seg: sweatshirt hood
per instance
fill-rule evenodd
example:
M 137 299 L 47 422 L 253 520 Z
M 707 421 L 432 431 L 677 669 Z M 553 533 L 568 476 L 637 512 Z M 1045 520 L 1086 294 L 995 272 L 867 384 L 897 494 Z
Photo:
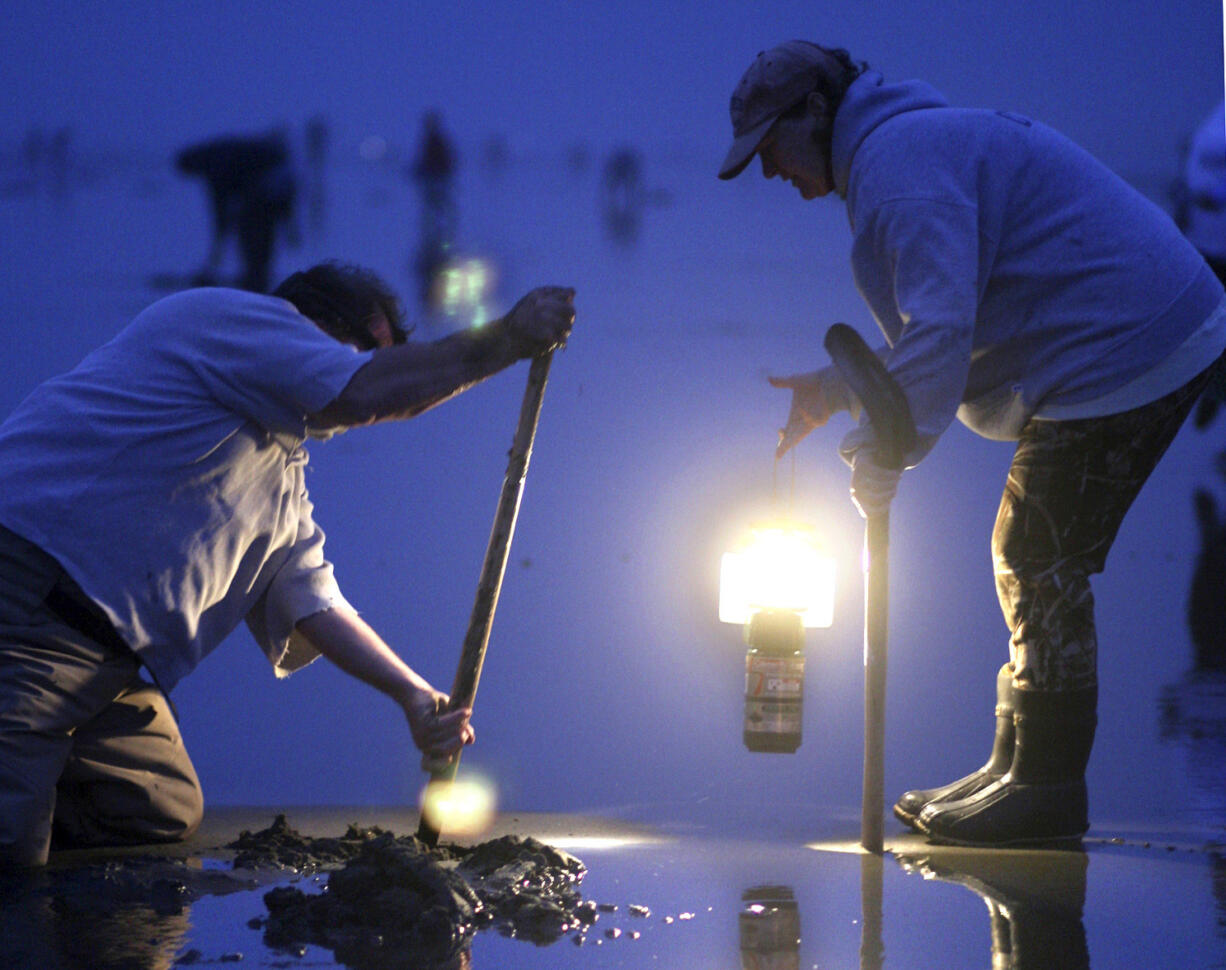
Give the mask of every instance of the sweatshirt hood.
M 870 70 L 865 72 L 850 85 L 835 115 L 831 161 L 836 191 L 842 197 L 846 196 L 852 159 L 861 142 L 882 123 L 902 113 L 919 109 L 948 107 L 948 102 L 938 91 L 926 82 L 915 80 L 887 84 L 880 72 Z

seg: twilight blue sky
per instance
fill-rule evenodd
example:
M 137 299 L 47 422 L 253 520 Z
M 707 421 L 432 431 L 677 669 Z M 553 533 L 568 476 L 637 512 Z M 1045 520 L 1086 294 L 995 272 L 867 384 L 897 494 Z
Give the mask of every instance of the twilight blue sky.
M 846 472 L 833 452 L 844 425 L 814 435 L 796 454 L 796 506 L 820 521 L 841 561 L 836 627 L 812 635 L 804 745 L 797 756 L 765 759 L 740 750 L 740 632 L 714 622 L 713 578 L 724 541 L 770 498 L 772 441 L 787 404 L 762 378 L 820 364 L 823 327 L 843 319 L 870 335 L 873 325 L 850 282 L 846 217 L 835 199 L 802 204 L 791 188 L 747 174 L 727 185 L 713 176 L 727 144 L 727 95 L 757 51 L 794 36 L 845 46 L 891 78 L 925 77 L 956 103 L 1021 110 L 1062 129 L 1159 202 L 1176 169 L 1180 139 L 1223 97 L 1222 10 L 1213 0 L 847 0 L 841 3 L 514 2 L 189 2 L 12 0 L 0 45 L 0 161 L 11 175 L 26 130 L 71 125 L 81 166 L 104 172 L 60 202 L 16 191 L 0 194 L 0 326 L 23 336 L 0 363 L 0 408 L 6 413 L 35 382 L 70 365 L 156 297 L 148 275 L 195 269 L 208 241 L 201 190 L 170 171 L 172 152 L 192 139 L 327 116 L 335 134 L 328 235 L 280 258 L 280 270 L 330 255 L 368 263 L 410 292 L 405 266 L 416 216 L 412 190 L 396 172 L 358 164 L 356 146 L 372 134 L 407 152 L 424 109 L 440 107 L 461 148 L 460 247 L 500 262 L 504 305 L 529 286 L 559 281 L 578 288 L 579 322 L 571 347 L 556 359 L 478 705 L 479 742 L 464 764 L 494 777 L 510 806 L 565 809 L 667 802 L 709 816 L 737 803 L 857 805 L 859 794 L 860 523 L 846 498 Z M 409 424 L 353 432 L 312 450 L 312 492 L 345 593 L 435 684 L 450 686 L 522 389 L 522 367 Z M 888 793 L 971 768 L 985 756 L 993 678 L 1006 647 L 986 547 L 1009 451 L 956 428 L 904 482 L 894 517 Z M 174 693 L 208 799 L 231 803 L 411 801 L 421 779 L 392 706 L 320 664 L 277 684 L 241 629 Z M 1156 694 L 1188 666 L 1182 603 L 1197 545 L 1190 490 L 1211 482 L 1214 439 L 1185 432 L 1126 524 L 1097 592 L 1104 651 L 1102 725 L 1091 778 L 1105 814 L 1166 812 L 1186 788 L 1154 732 Z M 596 174 L 568 171 L 564 151 L 578 142 L 598 157 L 619 143 L 639 145 L 656 198 L 637 248 L 617 248 L 601 235 Z M 505 135 L 514 161 L 500 183 L 470 164 L 489 135 Z M 948 730 L 939 745 L 921 735 L 936 705 Z M 1125 772 L 1120 750 L 1153 772 Z

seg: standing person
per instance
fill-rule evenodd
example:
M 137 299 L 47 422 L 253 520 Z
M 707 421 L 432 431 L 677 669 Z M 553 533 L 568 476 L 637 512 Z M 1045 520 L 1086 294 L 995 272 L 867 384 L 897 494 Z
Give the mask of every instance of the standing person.
M 416 154 L 406 173 L 418 186 L 421 206 L 418 245 L 415 260 L 416 275 L 418 279 L 420 305 L 426 309 L 434 309 L 437 303 L 436 285 L 437 277 L 446 263 L 448 252 L 454 244 L 457 217 L 452 188 L 457 162 L 455 151 L 443 127 L 440 113 L 432 109 L 423 115 L 421 139 Z
M 407 342 L 398 300 L 376 275 L 330 262 L 289 276 L 270 296 L 219 288 L 192 289 L 158 301 L 74 369 L 39 386 L 0 427 L 0 863 L 40 865 L 54 837 L 62 845 L 124 844 L 183 839 L 200 823 L 203 796 L 165 694 L 243 620 L 280 677 L 320 656 L 393 699 L 404 712 L 414 744 L 429 758 L 446 758 L 473 739 L 468 710 L 448 711 L 448 698 L 408 666 L 350 606 L 337 585 L 305 486 L 306 438 L 324 440 L 348 428 L 415 416 L 517 362 L 565 343 L 573 322 L 573 290 L 549 286 L 530 291 L 503 318 L 429 343 Z
M 835 194 L 846 203 L 852 234 L 851 262 L 855 283 L 887 339 L 881 355 L 907 398 L 919 435 L 906 466 L 921 461 L 955 417 L 984 437 L 1018 442 L 991 538 L 996 587 L 1010 635 L 1008 660 L 997 678 L 996 730 L 991 757 L 981 769 L 945 787 L 905 792 L 894 814 L 939 841 L 981 846 L 1079 837 L 1089 828 L 1085 773 L 1096 728 L 1097 647 L 1090 577 L 1101 571 L 1123 517 L 1216 369 L 1226 343 L 1226 313 L 1222 285 L 1168 216 L 1068 139 L 1037 122 L 1013 113 L 952 108 L 935 89 L 919 81 L 890 82 L 843 51 L 795 40 L 758 55 L 731 97 L 733 143 L 718 175 L 732 179 L 758 155 L 764 177 L 790 180 L 805 201 Z M 844 381 L 831 367 L 770 381 L 792 392 L 791 410 L 777 449 L 782 454 L 835 413 L 856 406 Z M 866 518 L 887 509 L 901 474 L 876 464 L 873 427 L 863 419 L 839 447 L 851 467 L 851 496 Z
M 306 171 L 306 199 L 307 221 L 311 235 L 317 239 L 322 238 L 326 222 L 326 174 L 331 133 L 327 119 L 321 113 L 311 117 L 306 123 L 304 132 Z
M 607 234 L 616 242 L 623 245 L 630 245 L 637 241 L 641 224 L 645 191 L 643 183 L 643 166 L 640 152 L 629 146 L 623 146 L 614 150 L 606 159 L 601 185 L 602 213 Z

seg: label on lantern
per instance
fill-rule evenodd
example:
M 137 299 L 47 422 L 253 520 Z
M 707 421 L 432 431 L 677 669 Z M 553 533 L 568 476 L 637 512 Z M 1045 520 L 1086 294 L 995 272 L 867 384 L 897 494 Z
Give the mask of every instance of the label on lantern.
M 767 655 L 751 649 L 746 655 L 744 742 L 750 750 L 768 752 L 794 752 L 801 744 L 804 658 L 801 652 L 785 656 Z

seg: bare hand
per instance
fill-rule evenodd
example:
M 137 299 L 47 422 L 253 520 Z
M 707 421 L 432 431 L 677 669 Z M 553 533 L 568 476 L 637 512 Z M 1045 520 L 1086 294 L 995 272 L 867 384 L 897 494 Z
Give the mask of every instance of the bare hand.
M 458 751 L 475 741 L 475 733 L 469 721 L 472 713 L 471 708 L 448 709 L 449 699 L 447 695 L 437 691 L 423 691 L 414 694 L 403 706 L 415 746 L 423 753 L 423 766 L 430 764 L 445 764 Z
M 538 356 L 563 346 L 570 334 L 575 319 L 574 288 L 554 286 L 534 288 L 518 301 L 504 319 L 507 332 L 519 349 L 521 356 L 528 357 Z
M 791 405 L 786 425 L 779 433 L 776 458 L 781 457 L 814 429 L 825 424 L 833 414 L 848 407 L 848 393 L 842 380 L 832 366 L 812 372 L 784 377 L 767 377 L 772 387 L 793 390 Z

